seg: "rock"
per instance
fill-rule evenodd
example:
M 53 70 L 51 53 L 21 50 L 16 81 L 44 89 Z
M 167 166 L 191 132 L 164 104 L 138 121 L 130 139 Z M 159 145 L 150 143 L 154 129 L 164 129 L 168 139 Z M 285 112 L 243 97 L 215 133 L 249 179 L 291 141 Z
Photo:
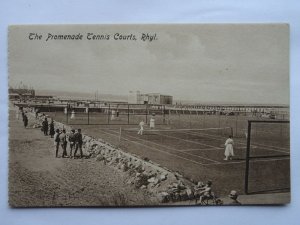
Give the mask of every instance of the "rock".
M 125 172 L 129 169 L 128 168 L 126 164 L 122 164 L 120 168 L 123 172 Z
M 138 188 L 142 186 L 143 185 L 148 185 L 148 176 L 146 176 L 146 175 L 142 173 L 143 174 L 141 174 L 137 177 L 136 178 L 135 182 L 135 186 Z
M 142 189 L 146 189 L 148 187 L 145 185 L 143 185 L 139 188 Z
M 193 193 L 192 189 L 188 188 L 186 190 L 187 195 L 190 197 L 194 194 Z
M 97 161 L 101 161 L 105 159 L 102 155 L 97 155 L 96 160 Z
M 159 196 L 159 200 L 161 203 L 165 203 L 170 201 L 170 197 L 169 193 L 165 192 L 161 192 L 160 194 L 159 192 L 158 198 Z
M 184 201 L 189 199 L 186 191 L 184 190 L 183 190 L 179 193 L 180 197 L 180 200 Z
M 111 157 L 107 157 L 106 160 L 108 162 L 112 161 L 112 158 Z
M 183 177 L 183 176 L 177 172 L 174 173 L 174 174 L 177 180 L 178 179 Z
M 167 177 L 163 174 L 161 174 L 160 177 L 160 181 L 163 181 L 167 179 Z
M 148 183 L 153 183 L 155 185 L 159 183 L 159 181 L 156 177 L 152 177 L 146 181 L 150 182 Z
M 179 182 L 178 185 L 178 189 L 182 190 L 186 189 L 185 185 L 181 182 Z

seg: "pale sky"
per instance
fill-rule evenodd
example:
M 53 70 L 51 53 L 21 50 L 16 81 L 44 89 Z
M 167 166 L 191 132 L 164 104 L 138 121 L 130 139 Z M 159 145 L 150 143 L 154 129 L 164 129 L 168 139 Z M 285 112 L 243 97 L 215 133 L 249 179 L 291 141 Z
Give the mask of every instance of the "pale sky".
M 38 90 L 45 90 L 76 92 L 93 94 L 97 90 L 102 94 L 127 95 L 130 90 L 139 90 L 144 93 L 154 92 L 172 95 L 176 99 L 204 102 L 229 102 L 251 104 L 289 104 L 289 30 L 288 25 L 271 25 L 111 25 L 101 26 L 97 25 L 41 26 L 14 26 L 9 29 L 9 85 L 14 86 L 22 82 L 32 86 Z M 76 34 L 80 33 L 84 36 L 82 41 L 68 40 L 55 40 L 45 41 L 48 33 L 57 34 Z M 110 40 L 86 40 L 86 35 L 89 31 L 95 34 L 110 34 Z M 136 35 L 137 41 L 114 40 L 112 36 L 116 33 Z M 156 34 L 157 40 L 150 42 L 140 41 L 141 33 L 147 33 Z M 28 35 L 32 32 L 43 35 L 42 40 L 29 40 Z

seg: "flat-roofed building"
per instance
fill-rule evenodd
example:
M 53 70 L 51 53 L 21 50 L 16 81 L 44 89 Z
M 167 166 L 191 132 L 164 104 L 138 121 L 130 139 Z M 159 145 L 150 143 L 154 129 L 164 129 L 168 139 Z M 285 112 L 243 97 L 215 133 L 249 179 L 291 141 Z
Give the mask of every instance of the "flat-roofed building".
M 151 93 L 143 94 L 138 91 L 135 92 L 131 91 L 130 93 L 129 91 L 128 102 L 130 104 L 154 104 L 165 105 L 169 105 L 173 104 L 173 96 L 160 94 L 161 93 Z

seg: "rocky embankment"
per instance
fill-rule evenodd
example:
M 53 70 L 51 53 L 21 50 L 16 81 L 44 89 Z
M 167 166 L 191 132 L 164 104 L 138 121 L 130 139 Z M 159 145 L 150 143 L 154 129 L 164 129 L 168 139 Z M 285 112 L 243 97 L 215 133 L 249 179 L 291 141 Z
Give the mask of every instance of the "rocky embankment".
M 192 200 L 197 197 L 196 192 L 197 188 L 205 185 L 199 181 L 197 185 L 186 179 L 180 174 L 178 172 L 174 172 L 162 167 L 159 165 L 146 158 L 143 159 L 137 156 L 125 152 L 121 149 L 108 143 L 103 140 L 87 136 L 83 134 L 83 150 L 86 158 L 93 158 L 97 161 L 111 167 L 115 167 L 121 172 L 126 174 L 128 178 L 127 183 L 133 185 L 135 188 L 142 189 L 157 197 L 161 203 L 168 203 L 181 201 Z M 66 129 L 67 133 L 71 131 L 71 127 L 62 123 L 55 121 L 55 129 Z M 42 119 L 40 117 L 33 126 L 37 128 L 41 126 Z M 31 113 L 32 118 L 36 117 Z

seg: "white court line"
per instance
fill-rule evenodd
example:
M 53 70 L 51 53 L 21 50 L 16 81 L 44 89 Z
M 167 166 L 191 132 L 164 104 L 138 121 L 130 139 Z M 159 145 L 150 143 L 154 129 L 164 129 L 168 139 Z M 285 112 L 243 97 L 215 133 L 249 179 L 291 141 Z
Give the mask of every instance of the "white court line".
M 239 164 L 245 164 L 245 160 L 241 160 L 243 161 L 234 162 L 234 161 L 221 162 L 217 163 L 213 163 L 207 164 L 208 166 L 213 165 L 224 165 Z M 282 159 L 262 159 L 250 160 L 250 164 L 252 162 L 267 162 L 274 161 L 289 160 L 289 158 L 284 158 Z
M 253 146 L 258 146 L 265 147 L 265 149 L 269 149 L 274 151 L 278 150 L 276 151 L 281 151 L 277 149 L 286 150 L 287 150 L 287 148 L 274 146 L 270 145 L 257 144 L 253 144 Z M 220 137 L 221 138 L 216 138 L 216 136 L 215 135 L 203 134 L 203 133 L 200 135 L 206 136 L 210 136 L 212 140 L 213 139 L 222 140 L 224 139 Z M 238 143 L 242 145 L 246 145 L 245 143 L 238 141 L 235 142 Z M 198 132 L 197 134 L 193 133 L 193 134 L 198 135 Z M 212 138 L 213 137 L 215 138 Z
M 163 145 L 158 144 L 152 141 L 146 140 L 139 138 L 137 138 L 137 137 L 126 134 L 128 136 L 136 139 L 139 140 L 148 142 L 153 143 L 153 144 L 167 149 L 181 153 L 195 157 L 203 159 L 207 161 L 210 161 L 215 163 L 219 163 L 218 161 L 214 160 L 204 157 L 203 157 L 189 153 L 185 152 L 181 152 L 180 150 L 176 149 Z M 118 135 L 118 132 L 114 132 L 117 133 Z
M 147 145 L 143 144 L 142 143 L 127 139 L 127 138 L 122 137 L 122 139 L 126 140 L 130 142 L 135 143 L 139 145 L 145 146 L 147 148 L 157 151 L 179 158 L 186 160 L 191 162 L 202 166 L 206 165 L 210 165 L 210 163 L 208 164 L 201 163 L 184 157 L 180 156 L 167 152 L 160 150 L 156 148 L 151 147 Z M 99 131 L 103 131 L 102 132 L 116 137 L 118 137 L 118 135 L 115 135 L 111 133 L 108 133 L 102 130 Z M 216 164 L 218 163 L 213 163 Z
M 196 144 L 205 146 L 213 148 L 218 148 L 216 146 L 205 144 L 195 141 L 188 140 L 180 138 L 174 137 L 173 136 L 158 134 L 161 136 L 163 136 L 175 139 L 180 140 L 191 143 L 195 143 Z
M 284 153 L 289 153 L 286 151 L 282 151 L 278 149 L 286 150 L 288 149 L 274 146 L 270 146 L 259 144 L 253 144 L 250 146 L 255 147 L 260 147 L 264 149 L 266 149 L 272 151 Z M 216 138 L 216 136 L 207 134 L 201 134 L 201 136 L 198 132 L 197 134 L 193 133 L 187 133 L 190 134 L 201 137 L 202 136 L 208 136 L 208 138 L 219 140 L 221 140 L 224 138 Z M 239 144 L 247 146 L 246 145 L 246 144 L 242 142 L 238 141 L 235 141 L 235 143 L 239 143 Z
M 186 149 L 180 150 L 181 152 L 192 151 L 203 151 L 216 150 L 225 149 L 223 148 L 209 148 L 203 149 L 197 148 L 199 149 Z
M 245 164 L 245 160 L 240 161 L 236 162 L 219 162 L 215 161 L 214 163 L 201 163 L 184 157 L 180 156 L 167 152 L 160 150 L 156 148 L 152 147 L 149 146 L 136 141 L 130 140 L 126 138 L 123 137 L 121 138 L 130 142 L 135 143 L 139 145 L 145 146 L 147 148 L 166 154 L 192 162 L 196 164 L 204 166 L 218 165 L 222 165 L 241 164 Z M 263 162 L 274 161 L 287 160 L 285 159 L 267 159 L 261 160 L 257 159 L 259 160 L 251 160 L 252 162 L 259 161 Z M 108 133 L 104 131 L 100 130 L 102 132 L 112 136 L 119 137 L 119 135 L 115 135 L 111 133 Z M 145 140 L 131 136 L 132 137 L 140 140 L 145 141 Z M 154 143 L 156 145 L 161 146 L 158 144 Z M 162 147 L 167 148 L 166 146 L 162 146 Z M 193 156 L 196 156 L 192 154 L 190 154 Z M 116 131 L 115 133 L 117 133 Z M 152 143 L 154 142 L 150 142 Z M 174 150 L 173 148 L 172 150 Z

